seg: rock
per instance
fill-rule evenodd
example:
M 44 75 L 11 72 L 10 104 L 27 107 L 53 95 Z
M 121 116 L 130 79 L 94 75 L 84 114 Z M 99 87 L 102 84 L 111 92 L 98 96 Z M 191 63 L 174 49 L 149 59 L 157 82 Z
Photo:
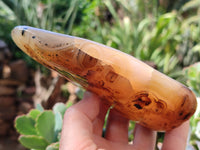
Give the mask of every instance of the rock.
M 0 136 L 4 136 L 7 135 L 8 131 L 10 127 L 10 123 L 6 122 L 7 121 L 0 120 Z
M 14 97 L 9 96 L 5 97 L 6 96 L 0 96 L 0 108 L 7 107 L 14 105 L 16 100 Z
M 16 107 L 14 106 L 9 106 L 11 107 L 6 108 L 8 107 L 0 108 L 0 120 L 9 120 L 7 121 L 12 120 L 13 120 L 16 115 Z
M 16 93 L 16 89 L 11 87 L 1 86 L 0 84 L 0 96 L 4 96 L 8 95 L 9 96 L 17 94 Z
M 15 87 L 20 85 L 22 83 L 18 81 L 13 79 L 0 79 L 0 86 L 15 86 Z
M 25 82 L 26 80 L 27 82 L 28 76 L 28 69 L 25 62 L 22 60 L 17 60 L 19 61 L 12 62 L 10 65 L 11 73 L 11 77 L 9 78 L 15 79 L 19 81 Z

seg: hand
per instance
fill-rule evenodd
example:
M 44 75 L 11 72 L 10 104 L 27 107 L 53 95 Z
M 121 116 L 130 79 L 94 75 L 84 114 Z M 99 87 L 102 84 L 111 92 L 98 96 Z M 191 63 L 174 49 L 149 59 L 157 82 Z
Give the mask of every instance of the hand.
M 156 132 L 141 126 L 137 124 L 134 130 L 134 140 L 132 144 L 128 144 L 128 128 L 129 120 L 123 117 L 117 112 L 115 110 L 111 109 L 108 119 L 105 136 L 103 139 L 102 135 L 102 131 L 104 123 L 105 116 L 108 108 L 98 97 L 93 94 L 86 92 L 83 99 L 78 103 L 69 108 L 66 112 L 64 118 L 62 133 L 61 132 L 60 150 L 122 150 L 154 150 L 156 141 Z M 186 145 L 187 138 L 189 127 L 189 120 L 177 128 L 169 132 L 166 132 L 162 148 L 162 150 L 184 150 Z

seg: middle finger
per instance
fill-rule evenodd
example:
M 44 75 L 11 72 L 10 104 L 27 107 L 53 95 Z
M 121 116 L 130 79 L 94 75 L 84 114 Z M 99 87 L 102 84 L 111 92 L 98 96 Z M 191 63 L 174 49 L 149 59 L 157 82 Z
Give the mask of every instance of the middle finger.
M 111 141 L 116 142 L 123 143 L 127 144 L 128 142 L 128 130 L 129 120 L 125 118 L 116 111 L 113 109 L 111 109 L 110 112 L 108 119 L 106 130 L 105 138 Z

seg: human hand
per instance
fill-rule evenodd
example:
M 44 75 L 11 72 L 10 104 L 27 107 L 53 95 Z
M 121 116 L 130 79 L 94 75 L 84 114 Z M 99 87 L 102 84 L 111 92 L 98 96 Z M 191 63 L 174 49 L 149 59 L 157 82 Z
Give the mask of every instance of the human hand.
M 102 137 L 102 131 L 104 123 L 105 116 L 108 108 L 96 95 L 86 92 L 83 99 L 78 103 L 70 107 L 66 112 L 64 118 L 62 133 L 61 132 L 60 150 L 122 150 L 154 150 L 156 141 L 156 132 L 141 126 L 137 124 L 134 130 L 134 139 L 132 144 L 128 144 L 128 130 L 129 120 L 123 117 L 117 112 L 111 108 L 106 129 L 105 137 Z M 162 150 L 184 150 L 186 145 L 187 138 L 189 127 L 189 120 L 177 128 L 168 132 L 166 132 L 162 148 Z

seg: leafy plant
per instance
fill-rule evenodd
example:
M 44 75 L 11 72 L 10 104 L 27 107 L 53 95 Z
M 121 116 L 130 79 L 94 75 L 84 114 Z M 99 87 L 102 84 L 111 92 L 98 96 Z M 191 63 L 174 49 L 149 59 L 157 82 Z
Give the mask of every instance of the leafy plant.
M 184 73 L 186 78 L 186 84 L 190 87 L 197 97 L 197 109 L 195 113 L 190 120 L 190 133 L 188 145 L 187 149 L 190 150 L 196 149 L 199 150 L 200 148 L 199 144 L 200 138 L 200 107 L 199 103 L 200 91 L 200 62 L 198 62 L 184 69 Z
M 142 4 L 138 1 L 132 2 L 133 1 L 113 0 L 108 0 L 100 2 L 98 7 L 94 2 L 92 14 L 90 14 L 90 19 L 88 18 L 92 24 L 89 29 L 87 25 L 85 32 L 83 28 L 77 28 L 72 32 L 79 37 L 78 30 L 81 36 L 85 37 L 118 49 L 130 54 L 144 61 L 151 61 L 156 65 L 158 70 L 176 79 L 182 80 L 182 68 L 191 64 L 197 61 L 200 57 L 198 53 L 199 47 L 199 40 L 198 36 L 200 32 L 199 25 L 194 22 L 188 21 L 189 18 L 184 18 L 182 14 L 182 10 L 162 14 L 159 6 L 155 1 L 151 4 L 151 9 L 147 9 L 147 11 L 138 11 L 143 8 L 136 4 Z M 107 21 L 102 21 L 102 17 L 107 17 Z M 83 20 L 82 24 L 84 24 L 88 20 Z M 145 6 L 148 4 L 144 2 L 145 8 L 150 6 Z M 83 29 L 82 31 L 76 29 Z M 103 14 L 106 12 L 107 15 Z
M 185 75 L 187 79 L 187 85 L 194 91 L 198 98 L 199 96 L 200 98 L 200 62 L 196 63 L 192 65 L 185 69 Z
M 10 18 L 11 18 L 16 21 L 18 25 L 23 25 L 23 24 L 32 26 L 49 30 L 58 30 L 67 32 L 71 32 L 71 29 L 78 14 L 77 13 L 79 9 L 81 9 L 78 4 L 79 2 L 80 4 L 80 0 L 67 0 L 63 1 L 59 0 L 37 0 L 33 1 L 29 0 L 23 0 L 3 1 L 1 0 L 1 2 L 4 6 L 0 9 L 3 11 L 9 13 Z M 6 17 L 5 15 L 1 17 Z
M 43 149 L 50 150 L 58 150 L 59 148 L 59 144 L 60 134 L 62 127 L 62 123 L 65 111 L 66 111 L 67 107 L 67 106 L 62 103 L 58 103 L 53 107 L 53 111 L 48 110 L 44 110 L 41 106 L 36 109 L 31 110 L 28 114 L 20 116 L 17 117 L 15 121 L 15 126 L 16 130 L 20 133 L 19 142 L 25 147 L 30 149 L 41 150 L 45 150 Z
M 0 0 L 0 28 L 4 30 L 0 30 L 0 38 L 5 39 L 14 54 L 15 58 L 20 58 L 25 59 L 29 66 L 34 67 L 38 64 L 18 49 L 11 39 L 10 33 L 14 26 L 21 25 L 26 25 L 58 32 L 68 34 L 72 33 L 72 28 L 74 24 L 79 24 L 82 20 L 82 16 L 87 15 L 83 13 L 87 6 L 90 5 L 90 1 L 72 0 L 33 0 L 35 1 L 29 0 Z
M 178 22 L 179 22 L 176 18 L 176 13 L 170 13 L 159 16 L 157 22 L 153 21 L 149 18 L 144 19 L 138 24 L 134 24 L 129 17 L 124 18 L 123 21 L 111 30 L 111 33 L 113 33 L 110 38 L 115 45 L 120 45 L 119 49 L 126 50 L 123 52 L 129 53 L 140 59 L 144 61 L 150 61 L 154 62 L 157 66 L 159 70 L 167 74 L 168 74 L 175 70 L 178 62 L 176 55 L 176 47 L 180 39 L 178 27 Z M 153 28 L 152 25 L 154 24 L 156 25 Z

